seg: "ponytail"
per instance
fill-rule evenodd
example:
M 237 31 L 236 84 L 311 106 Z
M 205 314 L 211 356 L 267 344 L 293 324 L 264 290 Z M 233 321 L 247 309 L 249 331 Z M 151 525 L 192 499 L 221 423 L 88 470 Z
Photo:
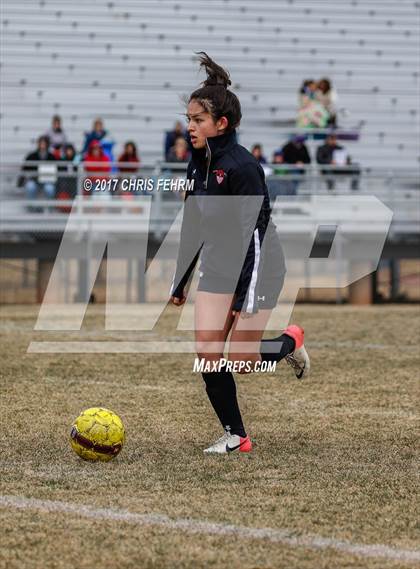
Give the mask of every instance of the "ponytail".
M 229 73 L 220 66 L 213 61 L 205 52 L 199 52 L 196 54 L 201 56 L 199 58 L 200 64 L 200 68 L 204 68 L 207 75 L 207 79 L 203 82 L 203 86 L 212 86 L 221 85 L 226 89 L 231 83 L 229 76 Z
M 224 116 L 228 119 L 228 126 L 226 130 L 230 131 L 239 126 L 242 115 L 240 102 L 236 95 L 227 88 L 231 85 L 229 73 L 223 68 L 215 62 L 204 52 L 198 52 L 199 57 L 200 67 L 205 69 L 207 77 L 200 88 L 194 91 L 190 96 L 189 101 L 196 100 L 211 114 L 214 120 L 217 120 Z

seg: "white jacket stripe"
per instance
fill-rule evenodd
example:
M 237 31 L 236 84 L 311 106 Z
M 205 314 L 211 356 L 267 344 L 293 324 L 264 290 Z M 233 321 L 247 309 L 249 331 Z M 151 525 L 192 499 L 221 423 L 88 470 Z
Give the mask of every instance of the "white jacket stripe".
M 256 286 L 258 275 L 258 271 L 260 260 L 260 245 L 259 234 L 258 229 L 254 229 L 254 262 L 251 280 L 249 287 L 248 295 L 248 301 L 247 305 L 246 312 L 252 312 L 254 304 L 255 298 L 255 294 Z

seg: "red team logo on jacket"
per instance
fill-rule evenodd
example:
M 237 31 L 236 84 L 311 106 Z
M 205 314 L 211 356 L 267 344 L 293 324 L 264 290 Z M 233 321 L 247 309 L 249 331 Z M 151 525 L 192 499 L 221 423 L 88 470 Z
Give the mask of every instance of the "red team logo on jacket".
M 216 179 L 219 185 L 220 184 L 223 182 L 225 175 L 225 173 L 223 169 L 217 169 L 212 172 L 216 174 Z

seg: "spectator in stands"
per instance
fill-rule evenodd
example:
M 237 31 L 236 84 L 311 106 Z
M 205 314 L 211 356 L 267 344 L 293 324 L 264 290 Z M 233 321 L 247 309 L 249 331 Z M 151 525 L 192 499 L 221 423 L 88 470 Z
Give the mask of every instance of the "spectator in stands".
M 93 124 L 93 128 L 91 132 L 85 132 L 85 138 L 84 145 L 82 150 L 82 154 L 85 154 L 88 150 L 92 141 L 101 141 L 109 134 L 104 128 L 103 122 L 101 118 L 96 118 Z
M 185 129 L 183 125 L 180 121 L 177 121 L 174 126 L 174 129 L 171 131 L 167 131 L 165 135 L 164 154 L 166 162 L 171 160 L 168 160 L 170 150 L 174 147 L 176 139 L 180 137 L 186 139 L 186 133 Z
M 281 149 L 277 149 L 273 154 L 271 163 L 272 167 L 270 175 L 266 176 L 267 187 L 271 201 L 274 201 L 277 196 L 282 195 L 288 195 L 290 192 L 290 186 L 289 181 L 281 178 L 281 176 L 288 175 L 289 173 L 287 169 L 282 166 L 284 162 L 282 151 Z
M 76 163 L 78 162 L 78 158 L 77 153 L 74 146 L 73 145 L 69 143 L 70 144 L 65 144 L 63 149 L 62 160 L 65 161 L 69 162 Z
M 302 165 L 306 165 L 311 163 L 311 159 L 307 148 L 305 144 L 306 138 L 304 135 L 294 135 L 291 139 L 287 144 L 283 146 L 278 157 L 281 162 L 285 164 Z M 304 170 L 299 170 L 300 173 L 304 173 Z
M 188 147 L 187 141 L 181 136 L 176 138 L 174 145 L 170 150 L 167 157 L 167 162 L 180 163 L 188 162 L 190 158 L 190 153 Z
M 123 163 L 129 163 L 133 165 L 126 165 L 118 167 L 119 172 L 135 173 L 138 172 L 140 163 L 140 158 L 138 155 L 137 148 L 134 142 L 130 141 L 125 143 L 123 152 L 119 155 L 118 162 Z
M 187 163 L 190 159 L 191 154 L 189 145 L 183 136 L 178 136 L 175 140 L 174 146 L 170 150 L 167 157 L 167 162 L 183 164 Z M 176 169 L 170 170 L 168 167 L 161 171 L 161 178 L 174 180 L 180 178 L 185 178 L 185 172 L 181 169 Z M 184 193 L 177 191 L 167 191 L 163 193 L 162 198 L 166 201 L 177 201 L 184 198 Z
M 335 168 L 321 169 L 321 173 L 326 176 L 326 181 L 328 190 L 333 190 L 335 187 L 335 176 L 342 175 L 351 176 L 351 190 L 358 190 L 359 184 L 360 168 L 356 165 L 352 164 L 351 159 L 346 150 L 341 146 L 337 144 L 337 138 L 335 133 L 332 133 L 327 136 L 325 144 L 318 147 L 316 157 L 318 164 L 331 166 L 335 166 Z
M 57 184 L 56 197 L 57 200 L 69 200 L 74 198 L 77 193 L 77 185 L 78 179 L 77 175 L 78 169 L 77 165 L 78 163 L 78 157 L 75 149 L 72 144 L 65 144 L 63 148 L 63 152 L 61 160 L 62 164 L 58 164 L 58 169 L 59 175 Z M 71 208 L 67 206 L 60 206 L 59 211 L 68 212 Z
M 85 155 L 84 162 L 84 167 L 86 172 L 92 172 L 93 174 L 87 178 L 92 182 L 92 190 L 94 190 L 97 186 L 97 182 L 108 178 L 107 174 L 110 172 L 111 168 L 110 160 L 106 155 L 99 141 L 97 140 L 92 140 Z M 93 191 L 88 192 L 84 191 L 85 195 L 91 195 Z M 104 176 L 100 174 L 104 172 Z
M 118 162 L 121 163 L 125 163 L 127 164 L 118 166 L 118 172 L 127 174 L 125 175 L 127 176 L 121 177 L 118 188 L 116 193 L 124 199 L 133 199 L 139 192 L 134 188 L 132 190 L 130 186 L 124 189 L 123 181 L 128 177 L 136 178 L 136 174 L 139 172 L 140 158 L 138 154 L 136 145 L 132 140 L 125 143 L 123 152 L 119 155 Z
M 315 99 L 315 95 L 317 87 L 317 82 L 313 79 L 307 79 L 303 81 L 303 82 L 301 87 L 299 91 L 299 107 L 301 108 L 305 106 L 310 101 Z
M 317 83 L 311 79 L 304 81 L 299 93 L 299 107 L 297 121 L 296 125 L 300 128 L 317 128 L 321 129 L 326 127 L 329 119 L 329 114 L 323 105 L 316 98 Z
M 267 162 L 266 158 L 263 153 L 263 149 L 261 144 L 257 143 L 252 146 L 251 151 L 252 154 L 260 164 L 266 164 Z
M 37 143 L 37 150 L 28 154 L 25 159 L 25 163 L 22 169 L 26 174 L 20 178 L 19 185 L 24 185 L 27 199 L 35 199 L 40 192 L 45 197 L 52 199 L 55 195 L 55 190 L 56 174 L 54 165 L 43 167 L 43 163 L 50 162 L 55 162 L 55 157 L 49 150 L 49 139 L 45 136 L 40 136 Z M 36 164 L 27 164 L 31 162 Z
M 322 104 L 329 114 L 328 125 L 331 126 L 336 126 L 337 117 L 336 116 L 336 107 L 338 99 L 337 93 L 332 86 L 331 81 L 327 78 L 323 78 L 318 82 L 315 94 L 316 100 Z
M 308 150 L 305 144 L 306 137 L 303 135 L 295 135 L 280 150 L 275 152 L 273 156 L 273 163 L 278 164 L 302 166 L 310 164 L 311 160 Z M 279 187 L 281 191 L 278 193 L 285 195 L 296 195 L 301 178 L 305 173 L 305 168 L 287 168 L 273 170 L 275 173 L 285 175 L 288 179 L 282 180 Z
M 273 165 L 282 164 L 284 163 L 284 161 L 282 149 L 278 149 L 274 151 L 272 159 L 272 163 Z
M 62 150 L 67 141 L 66 135 L 62 127 L 61 117 L 58 115 L 54 115 L 52 118 L 52 122 L 51 127 L 45 134 L 49 141 L 49 146 L 50 152 L 57 158 L 55 159 L 60 159 L 61 157 Z

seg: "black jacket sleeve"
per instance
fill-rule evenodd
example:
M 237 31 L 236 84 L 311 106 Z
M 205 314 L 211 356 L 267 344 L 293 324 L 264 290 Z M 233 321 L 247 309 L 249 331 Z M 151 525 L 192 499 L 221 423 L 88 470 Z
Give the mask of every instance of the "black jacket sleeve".
M 198 260 L 202 245 L 202 241 L 200 227 L 201 212 L 195 199 L 187 199 L 193 197 L 187 192 L 185 196 L 183 216 L 180 235 L 180 243 L 178 252 L 176 268 L 170 290 L 170 296 L 174 296 L 181 299 L 184 295 L 184 289 L 189 287 L 196 264 Z M 191 179 L 191 169 L 188 165 L 187 174 L 187 179 Z M 185 295 L 188 293 L 186 289 Z
M 327 145 L 322 145 L 317 149 L 316 158 L 318 163 L 321 164 L 325 164 L 327 165 L 331 163 L 332 157 L 332 153 L 331 148 Z
M 265 195 L 265 178 L 264 173 L 260 165 L 249 162 L 231 174 L 230 181 L 232 195 L 244 196 L 240 199 L 239 217 L 241 225 L 243 254 L 245 256 L 236 291 L 236 299 L 232 309 L 252 313 L 258 312 L 258 295 L 259 279 L 262 267 L 261 250 L 262 241 L 266 228 L 264 220 L 265 216 L 261 212 Z

